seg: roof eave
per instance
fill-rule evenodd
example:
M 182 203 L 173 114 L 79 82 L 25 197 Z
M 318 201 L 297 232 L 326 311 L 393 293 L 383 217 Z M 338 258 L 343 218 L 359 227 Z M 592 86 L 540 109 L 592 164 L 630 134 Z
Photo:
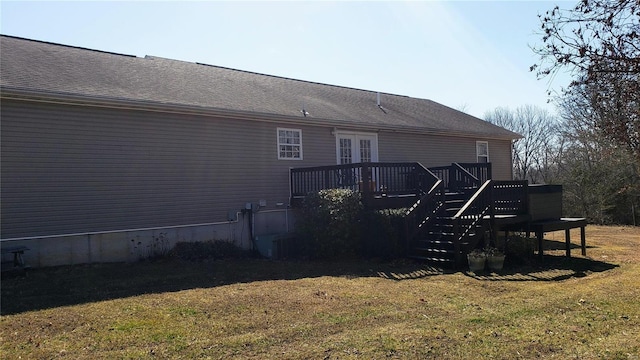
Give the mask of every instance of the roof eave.
M 313 126 L 322 126 L 345 127 L 370 131 L 383 131 L 474 138 L 502 140 L 515 140 L 523 137 L 517 133 L 505 134 L 463 133 L 438 129 L 433 129 L 420 127 L 379 124 L 364 124 L 349 120 L 340 120 L 278 114 L 253 112 L 185 104 L 167 103 L 139 100 L 93 96 L 27 89 L 5 86 L 0 86 L 0 99 L 8 99 L 37 102 L 108 108 L 126 109 L 143 111 L 206 116 L 215 116 L 254 121 L 273 122 Z

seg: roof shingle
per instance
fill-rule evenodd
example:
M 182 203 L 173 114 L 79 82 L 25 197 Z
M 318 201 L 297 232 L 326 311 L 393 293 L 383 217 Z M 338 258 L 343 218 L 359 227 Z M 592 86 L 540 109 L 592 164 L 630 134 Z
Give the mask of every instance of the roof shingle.
M 311 121 L 330 121 L 355 126 L 394 128 L 408 130 L 482 136 L 492 138 L 515 139 L 521 136 L 472 116 L 429 100 L 384 93 L 380 94 L 383 110 L 377 107 L 377 92 L 292 79 L 208 65 L 148 56 L 143 58 L 25 39 L 2 35 L 0 41 L 0 85 L 3 91 L 14 90 L 55 93 L 86 98 L 138 101 L 166 105 L 187 106 L 290 117 L 302 117 L 302 107 L 308 112 L 307 119 Z

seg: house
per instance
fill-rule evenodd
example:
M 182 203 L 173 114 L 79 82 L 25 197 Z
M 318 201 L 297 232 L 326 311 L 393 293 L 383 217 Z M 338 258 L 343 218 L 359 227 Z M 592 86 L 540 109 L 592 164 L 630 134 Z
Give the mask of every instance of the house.
M 170 246 L 176 241 L 224 239 L 249 248 L 255 236 L 291 231 L 295 220 L 292 209 L 294 169 L 361 164 L 389 163 L 414 164 L 433 169 L 454 164 L 490 163 L 491 179 L 512 180 L 511 144 L 519 135 L 464 113 L 429 100 L 273 76 L 215 66 L 148 56 L 144 58 L 2 35 L 0 52 L 1 160 L 1 246 L 18 245 L 30 248 L 24 259 L 33 266 L 132 260 Z M 360 185 L 381 196 L 395 195 L 377 174 L 360 180 Z

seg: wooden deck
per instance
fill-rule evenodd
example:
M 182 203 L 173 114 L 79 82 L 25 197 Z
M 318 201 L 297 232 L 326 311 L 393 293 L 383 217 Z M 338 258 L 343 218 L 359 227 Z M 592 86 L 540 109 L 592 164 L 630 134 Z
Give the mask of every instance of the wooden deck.
M 465 254 L 483 244 L 496 243 L 498 231 L 520 231 L 537 234 L 539 257 L 543 257 L 543 237 L 545 232 L 565 230 L 567 256 L 570 256 L 570 228 L 581 228 L 582 253 L 586 255 L 585 232 L 586 220 L 582 218 L 558 218 L 562 210 L 560 186 L 537 186 L 530 194 L 528 181 L 505 181 L 491 180 L 491 164 L 464 164 L 454 163 L 449 166 L 426 168 L 419 163 L 357 163 L 340 165 L 293 169 L 290 173 L 291 191 L 291 204 L 296 207 L 307 195 L 324 189 L 345 188 L 360 192 L 364 208 L 371 210 L 389 208 L 408 208 L 405 218 L 405 233 L 408 256 L 434 261 L 453 262 L 455 266 L 461 266 L 466 260 Z M 422 251 L 424 255 L 411 255 L 411 249 Z M 437 258 L 445 253 L 448 257 Z M 484 236 L 488 231 L 491 237 Z

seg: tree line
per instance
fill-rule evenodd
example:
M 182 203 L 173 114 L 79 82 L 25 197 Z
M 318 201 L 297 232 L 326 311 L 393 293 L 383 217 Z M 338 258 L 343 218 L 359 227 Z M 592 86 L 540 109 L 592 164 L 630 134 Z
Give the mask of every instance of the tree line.
M 551 96 L 558 109 L 558 115 L 553 115 L 541 108 L 531 105 L 525 105 L 515 109 L 498 108 L 485 114 L 485 120 L 517 132 L 524 137 L 513 143 L 513 162 L 515 179 L 528 179 L 531 183 L 563 184 L 563 203 L 565 215 L 586 217 L 594 223 L 607 224 L 611 223 L 640 225 L 640 0 L 581 0 L 574 7 L 563 9 L 557 6 L 539 16 L 541 44 L 531 48 L 539 57 L 539 61 L 530 68 L 541 79 L 561 71 L 570 71 L 573 81 L 558 94 Z

